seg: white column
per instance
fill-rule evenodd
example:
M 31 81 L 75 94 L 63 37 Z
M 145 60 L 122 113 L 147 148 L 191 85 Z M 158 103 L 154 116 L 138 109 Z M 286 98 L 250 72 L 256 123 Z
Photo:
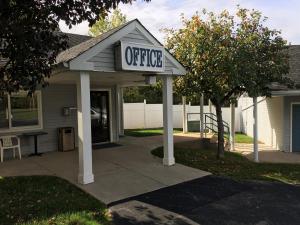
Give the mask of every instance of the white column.
M 164 153 L 163 164 L 169 166 L 174 165 L 175 163 L 174 152 L 173 131 L 173 99 L 172 80 L 173 82 L 172 76 L 166 76 L 163 76 L 163 117 L 164 135 L 163 139 L 164 143 Z
M 147 103 L 145 98 L 143 104 L 144 102 L 144 109 L 143 107 L 144 112 L 143 110 L 144 114 L 144 129 L 148 128 L 147 127 L 146 120 L 146 113 L 147 115 L 146 107 Z
M 201 94 L 200 101 L 200 137 L 203 138 L 204 132 L 204 96 L 205 95 Z
M 122 88 L 118 85 L 116 85 L 115 90 L 115 96 L 116 102 L 115 100 L 116 108 L 116 122 L 117 128 L 116 126 L 117 134 L 116 141 L 120 140 L 119 139 L 119 136 L 123 134 L 120 133 L 123 131 L 123 124 L 122 126 L 123 121 L 122 116 L 123 118 L 123 105 L 122 98 L 124 98 L 120 95 L 122 95 Z
M 230 106 L 231 110 L 230 121 L 230 150 L 233 151 L 234 151 L 235 147 L 235 104 L 231 103 Z
M 213 128 L 212 122 L 213 124 L 213 122 L 211 118 L 212 116 L 212 103 L 210 99 L 209 102 L 209 113 L 210 119 L 209 118 L 210 128 L 211 129 L 210 132 L 212 132 Z
M 94 182 L 94 176 L 92 170 L 92 154 L 91 131 L 91 127 L 90 104 L 90 77 L 88 73 L 84 72 L 80 72 L 79 78 L 77 82 L 77 103 L 78 137 L 78 141 L 79 163 L 79 167 L 78 182 L 82 184 L 86 184 Z
M 257 97 L 254 97 L 253 100 L 253 142 L 254 148 L 253 146 L 254 154 L 254 160 L 255 162 L 259 162 L 258 147 L 258 129 L 257 124 L 258 126 L 257 121 L 258 121 L 257 116 L 258 116 L 257 113 Z
M 119 134 L 122 136 L 124 136 L 124 111 L 123 106 L 124 102 L 123 95 L 123 88 L 120 87 L 119 97 L 120 105 L 120 121 Z
M 183 124 L 183 133 L 187 133 L 187 119 L 186 104 L 186 96 L 182 96 L 182 102 L 183 110 L 182 108 L 183 116 L 183 122 L 182 120 Z

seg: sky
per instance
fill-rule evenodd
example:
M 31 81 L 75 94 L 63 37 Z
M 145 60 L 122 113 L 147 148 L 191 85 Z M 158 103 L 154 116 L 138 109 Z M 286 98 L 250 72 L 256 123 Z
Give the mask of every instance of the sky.
M 204 8 L 213 12 L 218 13 L 225 9 L 226 9 L 233 13 L 236 9 L 236 6 L 239 5 L 244 8 L 260 10 L 268 19 L 267 24 L 270 28 L 274 28 L 282 31 L 282 35 L 290 44 L 300 44 L 300 0 L 151 0 L 151 2 L 147 3 L 141 0 L 137 0 L 131 4 L 121 5 L 119 7 L 129 20 L 136 18 L 140 20 L 145 27 L 157 38 L 163 43 L 164 35 L 159 29 L 166 28 L 173 28 L 177 29 L 181 27 L 180 15 L 183 13 L 187 18 L 191 17 L 196 11 L 200 11 Z M 71 31 L 61 20 L 60 25 L 61 30 L 65 32 L 88 35 L 88 25 L 86 21 L 72 28 Z

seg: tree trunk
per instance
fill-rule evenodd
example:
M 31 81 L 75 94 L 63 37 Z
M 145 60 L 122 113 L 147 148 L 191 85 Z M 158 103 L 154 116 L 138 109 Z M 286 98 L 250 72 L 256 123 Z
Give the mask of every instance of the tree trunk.
M 219 104 L 215 104 L 216 110 L 217 119 L 218 127 L 218 145 L 217 158 L 224 158 L 224 126 L 222 118 L 222 112 L 221 105 Z

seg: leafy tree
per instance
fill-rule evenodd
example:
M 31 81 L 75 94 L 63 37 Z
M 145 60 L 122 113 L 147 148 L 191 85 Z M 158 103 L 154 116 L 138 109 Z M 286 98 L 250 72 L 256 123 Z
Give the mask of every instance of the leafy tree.
M 106 17 L 102 17 L 97 21 L 93 25 L 89 30 L 89 34 L 94 37 L 106 32 L 127 22 L 127 18 L 126 15 L 123 14 L 120 9 L 115 9 L 111 15 L 112 16 Z
M 0 61 L 0 92 L 6 91 L 11 92 L 22 89 L 30 91 L 34 91 L 40 83 L 43 86 L 47 84 L 45 78 L 49 77 L 57 56 L 59 52 L 67 48 L 66 36 L 59 31 L 59 21 L 63 20 L 70 28 L 75 25 L 84 21 L 88 21 L 91 27 L 100 17 L 106 16 L 108 11 L 112 8 L 116 8 L 119 3 L 130 3 L 135 0 L 85 0 L 81 1 L 77 0 L 46 0 L 42 1 L 34 0 L 1 0 L 0 3 Z M 148 2 L 149 0 L 143 0 Z
M 286 41 L 281 38 L 279 30 L 272 30 L 264 25 L 266 18 L 262 17 L 261 13 L 255 10 L 249 10 L 238 7 L 237 11 L 235 15 L 231 15 L 226 10 L 217 15 L 211 12 L 209 13 L 203 10 L 202 14 L 197 13 L 190 19 L 186 19 L 182 16 L 183 27 L 179 30 L 169 29 L 165 30 L 167 34 L 166 40 L 167 46 L 175 56 L 188 70 L 188 74 L 175 80 L 175 89 L 177 92 L 187 96 L 202 93 L 211 100 L 216 109 L 218 125 L 218 145 L 217 158 L 224 157 L 224 130 L 221 107 L 230 102 L 235 102 L 239 96 L 246 92 L 250 97 L 263 96 L 271 96 L 271 84 L 275 82 L 293 87 L 293 84 L 290 79 L 285 76 L 289 72 L 288 59 L 288 54 L 286 50 Z

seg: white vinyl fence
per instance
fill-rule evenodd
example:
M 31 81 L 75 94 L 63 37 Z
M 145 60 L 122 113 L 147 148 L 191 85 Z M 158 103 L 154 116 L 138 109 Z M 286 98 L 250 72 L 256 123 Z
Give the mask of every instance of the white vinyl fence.
M 124 128 L 127 129 L 152 128 L 156 128 L 163 127 L 163 108 L 162 104 L 147 104 L 146 101 L 143 103 L 124 103 Z M 183 128 L 183 105 L 173 105 L 173 120 L 174 128 Z M 230 107 L 223 107 L 222 110 L 223 116 L 223 120 L 229 123 L 230 121 Z M 235 125 L 236 131 L 240 131 L 240 109 L 236 107 L 235 120 Z M 187 113 L 200 113 L 200 106 L 194 106 L 186 105 L 186 109 Z M 199 115 L 192 115 L 189 119 L 195 120 L 199 120 Z M 204 113 L 209 113 L 209 106 L 204 106 Z M 216 114 L 214 107 L 212 107 L 212 113 Z

